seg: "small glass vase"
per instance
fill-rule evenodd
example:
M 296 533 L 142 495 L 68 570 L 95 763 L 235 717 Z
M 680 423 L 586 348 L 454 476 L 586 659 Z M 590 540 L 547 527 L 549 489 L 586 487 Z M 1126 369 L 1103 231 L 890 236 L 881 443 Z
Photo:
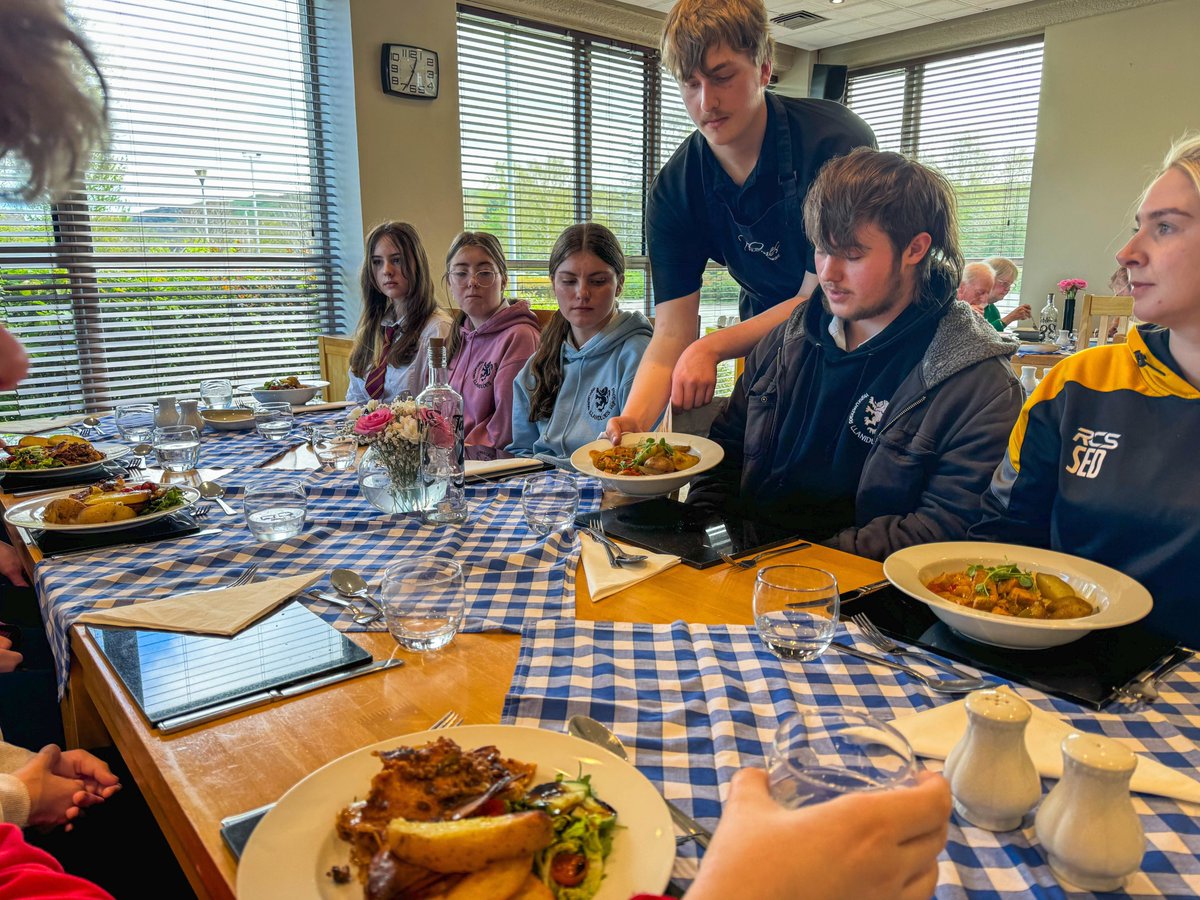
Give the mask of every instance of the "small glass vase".
M 411 460 L 392 460 L 390 465 L 377 445 L 371 444 L 358 464 L 357 478 L 363 497 L 376 508 L 388 514 L 401 514 L 421 511 L 423 507 L 423 492 L 417 475 L 419 448 L 413 444 Z

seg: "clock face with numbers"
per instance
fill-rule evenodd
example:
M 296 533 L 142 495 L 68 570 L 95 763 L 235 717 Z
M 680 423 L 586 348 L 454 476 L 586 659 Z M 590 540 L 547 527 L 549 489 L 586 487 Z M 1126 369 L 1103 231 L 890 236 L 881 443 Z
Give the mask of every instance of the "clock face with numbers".
M 385 92 L 393 95 L 431 99 L 437 97 L 439 81 L 438 54 L 434 51 L 401 44 L 384 44 L 382 48 L 381 63 L 382 87 Z

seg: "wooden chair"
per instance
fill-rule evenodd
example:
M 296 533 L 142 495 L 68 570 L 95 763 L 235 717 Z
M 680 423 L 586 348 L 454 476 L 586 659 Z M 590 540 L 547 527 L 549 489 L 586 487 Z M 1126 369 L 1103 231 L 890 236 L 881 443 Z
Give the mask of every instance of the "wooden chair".
M 1076 345 L 1080 350 L 1089 346 L 1091 335 L 1094 329 L 1098 328 L 1097 345 L 1110 343 L 1109 332 L 1113 323 L 1123 319 L 1126 326 L 1133 311 L 1133 296 L 1105 296 L 1085 294 L 1078 311 L 1076 334 L 1077 338 Z M 1114 343 L 1124 342 L 1126 329 L 1118 327 L 1111 340 Z
M 345 399 L 349 384 L 348 373 L 350 355 L 353 345 L 353 338 L 349 335 L 319 335 L 318 342 L 321 378 L 331 383 L 326 390 L 326 400 L 333 401 Z

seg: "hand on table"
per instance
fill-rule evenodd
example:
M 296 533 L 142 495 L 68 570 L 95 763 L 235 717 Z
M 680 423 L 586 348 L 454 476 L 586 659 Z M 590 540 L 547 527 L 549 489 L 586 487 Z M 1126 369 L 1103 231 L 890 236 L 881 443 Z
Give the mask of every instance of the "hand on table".
M 86 751 L 75 750 L 64 753 L 55 745 L 48 745 L 12 774 L 25 784 L 30 798 L 29 824 L 36 826 L 66 825 L 66 830 L 71 830 L 73 821 L 81 815 L 84 809 L 102 802 L 119 790 L 119 782 L 105 763 Z
M 7 578 L 14 586 L 28 586 L 25 575 L 20 554 L 10 544 L 0 541 L 0 574 Z
M 904 900 L 926 900 L 933 895 L 937 879 L 937 857 L 945 845 L 951 802 L 948 785 L 941 776 L 925 773 L 917 786 L 874 793 L 852 793 L 818 805 L 787 811 L 770 796 L 766 771 L 747 768 L 735 774 L 730 794 L 717 830 L 686 900 L 714 900 L 738 896 L 767 900 L 788 900 L 796 896 L 799 885 L 806 900 L 897 898 Z

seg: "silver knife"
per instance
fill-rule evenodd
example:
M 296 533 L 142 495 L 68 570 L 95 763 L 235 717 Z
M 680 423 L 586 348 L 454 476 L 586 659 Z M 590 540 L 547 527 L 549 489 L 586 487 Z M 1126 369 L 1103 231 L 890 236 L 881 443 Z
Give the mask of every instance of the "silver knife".
M 209 707 L 190 713 L 162 720 L 155 725 L 161 733 L 169 734 L 280 700 L 297 696 L 303 693 L 363 675 L 404 665 L 404 660 L 396 658 L 377 661 L 365 666 L 352 668 L 278 688 L 273 688 L 235 700 Z
M 856 600 L 890 586 L 891 582 L 885 579 L 880 581 L 875 582 L 841 593 L 840 598 L 840 604 L 845 604 Z M 808 603 L 790 603 L 786 605 L 790 608 L 799 608 L 808 606 Z

